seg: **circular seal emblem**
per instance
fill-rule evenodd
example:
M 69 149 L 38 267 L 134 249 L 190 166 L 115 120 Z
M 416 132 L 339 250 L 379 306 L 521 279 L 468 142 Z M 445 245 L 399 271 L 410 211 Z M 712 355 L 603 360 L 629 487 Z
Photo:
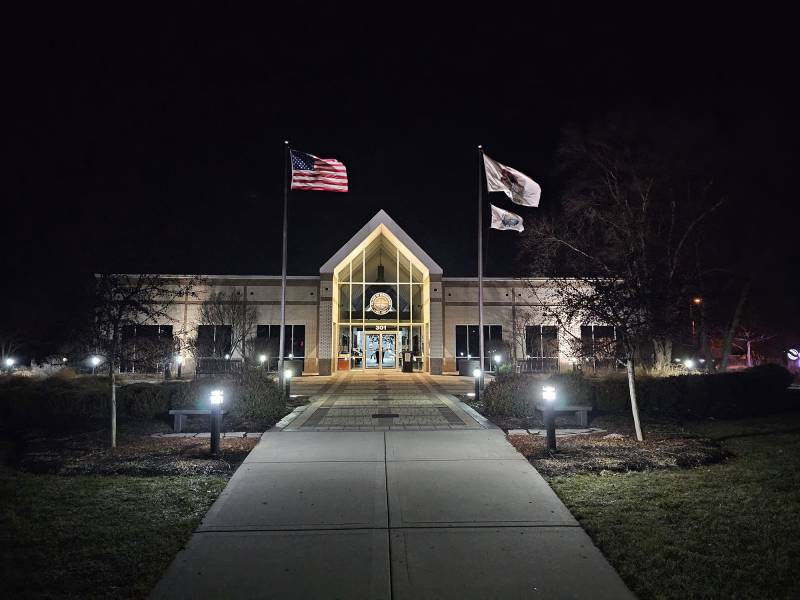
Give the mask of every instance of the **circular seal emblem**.
M 787 353 L 787 358 L 792 361 L 797 360 L 800 356 L 800 352 L 796 349 L 792 348 Z
M 391 297 L 387 294 L 383 292 L 377 292 L 370 299 L 368 310 L 380 316 L 387 314 L 393 310 L 392 301 Z

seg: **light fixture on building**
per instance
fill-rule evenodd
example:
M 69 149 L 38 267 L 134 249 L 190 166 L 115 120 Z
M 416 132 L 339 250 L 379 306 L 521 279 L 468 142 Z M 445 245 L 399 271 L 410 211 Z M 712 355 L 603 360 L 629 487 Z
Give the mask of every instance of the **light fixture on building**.
M 701 297 L 694 297 L 692 300 L 692 302 L 696 305 L 702 304 L 703 300 Z

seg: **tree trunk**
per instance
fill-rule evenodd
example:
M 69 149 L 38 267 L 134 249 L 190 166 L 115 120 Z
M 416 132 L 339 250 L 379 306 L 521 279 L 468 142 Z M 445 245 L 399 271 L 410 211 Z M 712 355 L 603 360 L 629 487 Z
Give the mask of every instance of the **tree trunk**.
M 751 340 L 748 339 L 746 343 L 746 349 L 747 367 L 749 368 L 753 366 L 752 362 L 751 345 Z
M 110 367 L 111 403 L 110 401 L 111 421 L 111 447 L 112 449 L 116 448 L 116 416 L 117 418 L 116 409 L 116 382 L 114 366 L 114 360 L 109 361 Z
M 631 404 L 637 440 L 639 441 L 643 441 L 643 437 L 639 418 L 639 414 L 636 396 L 634 366 L 632 357 L 626 361 L 626 366 Z
M 672 342 L 671 338 L 666 337 L 653 340 L 654 350 L 654 366 L 657 371 L 666 371 L 670 366 L 672 358 Z
M 738 327 L 744 305 L 747 299 L 751 285 L 753 279 L 748 279 L 741 291 L 739 297 L 733 316 L 726 334 L 722 350 L 722 357 L 720 367 L 720 372 L 725 372 L 728 367 L 730 353 L 732 349 L 733 339 L 735 332 Z

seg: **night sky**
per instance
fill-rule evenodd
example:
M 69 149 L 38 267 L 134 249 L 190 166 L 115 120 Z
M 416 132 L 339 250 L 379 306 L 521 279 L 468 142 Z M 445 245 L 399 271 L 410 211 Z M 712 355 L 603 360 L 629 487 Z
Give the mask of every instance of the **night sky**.
M 489 155 L 534 177 L 544 187 L 541 209 L 518 209 L 527 220 L 557 209 L 560 190 L 555 152 L 565 126 L 595 122 L 611 112 L 648 111 L 671 118 L 709 123 L 735 190 L 723 218 L 733 256 L 766 238 L 780 241 L 765 261 L 761 285 L 765 309 L 789 328 L 797 325 L 798 132 L 795 21 L 777 12 L 681 10 L 673 2 L 662 8 L 521 8 L 533 3 L 434 12 L 429 5 L 392 4 L 393 9 L 340 12 L 342 2 L 321 10 L 311 3 L 293 3 L 295 8 L 248 14 L 217 10 L 147 11 L 137 6 L 18 13 L 7 16 L 5 63 L 6 137 L 10 159 L 2 218 L 4 287 L 0 328 L 17 330 L 38 349 L 69 331 L 93 271 L 229 274 L 279 274 L 284 138 L 299 150 L 343 161 L 349 170 L 350 193 L 297 192 L 290 196 L 289 274 L 311 275 L 378 210 L 383 208 L 452 276 L 475 276 L 476 144 L 483 144 Z M 518 274 L 516 234 L 493 232 L 489 240 L 487 276 Z M 495 201 L 504 208 L 514 208 L 501 194 Z

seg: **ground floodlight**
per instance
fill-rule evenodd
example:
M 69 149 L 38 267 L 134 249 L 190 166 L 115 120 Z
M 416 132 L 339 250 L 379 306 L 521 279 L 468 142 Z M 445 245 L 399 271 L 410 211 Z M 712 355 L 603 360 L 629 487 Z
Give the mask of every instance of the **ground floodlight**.
M 216 389 L 211 391 L 210 396 L 210 401 L 212 405 L 218 406 L 222 404 L 224 400 L 224 391 L 220 389 Z
M 265 354 L 261 354 L 259 357 L 259 362 L 263 364 L 264 363 L 266 362 L 267 358 Z
M 691 359 L 686 359 L 684 362 L 684 366 L 688 369 L 690 370 L 695 368 L 695 361 Z
M 553 386 L 543 386 L 542 391 L 542 397 L 544 401 L 550 402 L 554 402 L 556 399 L 556 388 Z
M 482 375 L 482 371 L 483 370 L 475 368 L 473 372 L 473 376 L 477 379 L 481 377 Z

